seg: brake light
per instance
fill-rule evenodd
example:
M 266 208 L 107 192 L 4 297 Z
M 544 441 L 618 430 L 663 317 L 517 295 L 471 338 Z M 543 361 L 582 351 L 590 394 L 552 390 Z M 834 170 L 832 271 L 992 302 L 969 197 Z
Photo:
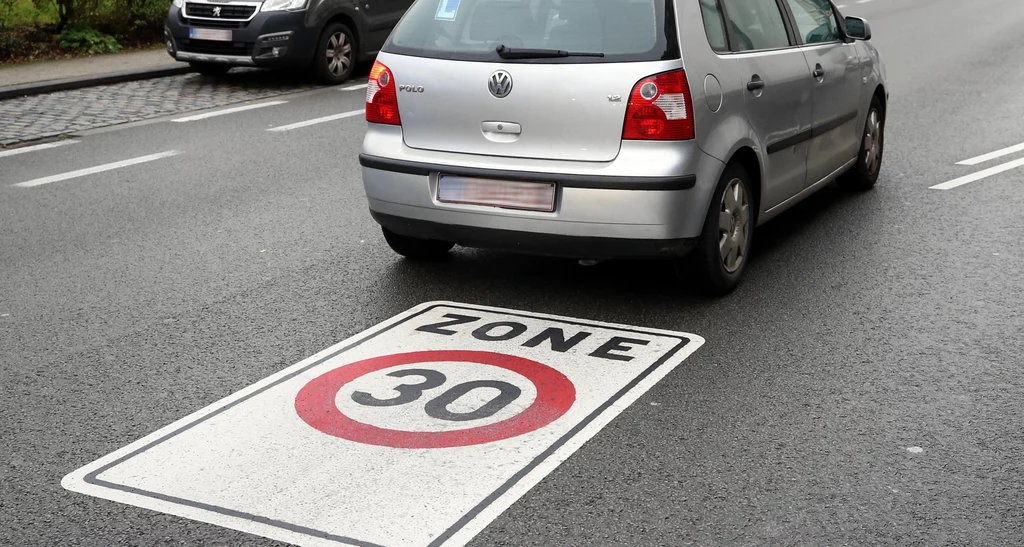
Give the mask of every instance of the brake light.
M 380 62 L 375 62 L 371 70 L 367 87 L 366 100 L 366 120 L 371 123 L 395 125 L 401 125 L 398 105 L 397 90 L 391 70 Z
M 626 140 L 687 140 L 695 138 L 691 95 L 684 70 L 677 70 L 648 77 L 638 82 L 632 90 L 627 107 L 622 138 Z

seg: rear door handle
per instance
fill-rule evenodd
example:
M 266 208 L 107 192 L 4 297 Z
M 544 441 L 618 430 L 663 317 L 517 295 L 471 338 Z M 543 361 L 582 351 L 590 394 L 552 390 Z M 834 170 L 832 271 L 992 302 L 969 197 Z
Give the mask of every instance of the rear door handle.
M 765 82 L 756 74 L 752 76 L 751 81 L 747 83 L 747 87 L 748 91 L 754 91 L 762 89 L 765 87 Z
M 822 66 L 818 64 L 813 72 L 813 77 L 817 79 L 819 78 L 823 78 L 825 75 L 825 71 Z

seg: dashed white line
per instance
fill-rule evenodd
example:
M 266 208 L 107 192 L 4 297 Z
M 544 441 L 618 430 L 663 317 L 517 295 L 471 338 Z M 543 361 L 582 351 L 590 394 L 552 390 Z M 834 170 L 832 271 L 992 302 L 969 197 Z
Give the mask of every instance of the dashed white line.
M 182 152 L 172 150 L 159 153 L 120 161 L 83 169 L 36 179 L 20 183 L 14 184 L 13 187 L 33 187 L 55 182 L 76 178 L 88 175 L 107 171 L 152 161 L 177 155 Z
M 181 118 L 170 120 L 173 122 L 190 122 L 233 113 L 272 106 L 288 103 L 288 101 L 272 101 L 235 107 Z
M 871 2 L 873 0 L 859 0 L 855 3 L 860 4 L 862 4 Z
M 9 150 L 0 151 L 0 157 L 5 157 L 41 150 L 53 148 L 70 144 L 74 144 L 80 142 L 77 140 L 62 140 L 53 142 Z
M 351 91 L 355 90 L 364 89 L 366 88 L 368 84 L 363 83 L 365 84 L 354 85 L 340 88 L 341 91 Z
M 930 187 L 930 189 L 941 190 L 948 190 L 986 178 L 997 174 L 1024 166 L 1024 159 L 1019 159 L 1014 161 L 995 166 L 981 171 L 940 184 Z
M 1004 156 L 1018 152 L 1024 151 L 1024 143 L 1009 147 L 962 161 L 957 163 L 957 165 L 964 165 L 968 166 L 975 165 L 982 163 Z
M 310 126 L 322 123 L 355 116 L 363 115 L 366 110 L 357 110 L 308 120 L 291 124 L 268 129 L 268 131 L 278 132 L 291 130 Z

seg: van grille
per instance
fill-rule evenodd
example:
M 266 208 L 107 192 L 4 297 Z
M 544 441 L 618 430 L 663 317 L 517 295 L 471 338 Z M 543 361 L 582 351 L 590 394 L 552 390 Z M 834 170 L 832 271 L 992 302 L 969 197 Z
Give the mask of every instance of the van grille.
M 256 6 L 248 5 L 218 4 L 192 3 L 186 1 L 185 8 L 185 17 L 196 17 L 216 19 L 237 20 L 248 20 L 256 11 Z M 216 8 L 220 8 L 216 16 L 215 14 Z

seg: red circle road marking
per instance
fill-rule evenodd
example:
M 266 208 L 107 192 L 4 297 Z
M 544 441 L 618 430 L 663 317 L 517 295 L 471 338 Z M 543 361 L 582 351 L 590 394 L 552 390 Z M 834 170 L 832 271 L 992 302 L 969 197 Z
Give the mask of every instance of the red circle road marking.
M 481 444 L 506 439 L 534 431 L 549 424 L 566 413 L 575 401 L 575 389 L 571 381 L 557 370 L 538 362 L 519 357 L 491 352 L 459 350 L 413 352 L 381 356 L 355 362 L 327 372 L 306 384 L 296 396 L 295 407 L 299 417 L 309 425 L 326 434 L 360 443 L 399 448 L 445 448 Z M 527 378 L 536 386 L 537 396 L 532 405 L 519 414 L 502 421 L 479 427 L 439 432 L 419 432 L 387 429 L 356 421 L 344 414 L 334 402 L 338 392 L 346 384 L 366 374 L 400 365 L 433 362 L 468 362 L 497 366 L 517 373 Z

